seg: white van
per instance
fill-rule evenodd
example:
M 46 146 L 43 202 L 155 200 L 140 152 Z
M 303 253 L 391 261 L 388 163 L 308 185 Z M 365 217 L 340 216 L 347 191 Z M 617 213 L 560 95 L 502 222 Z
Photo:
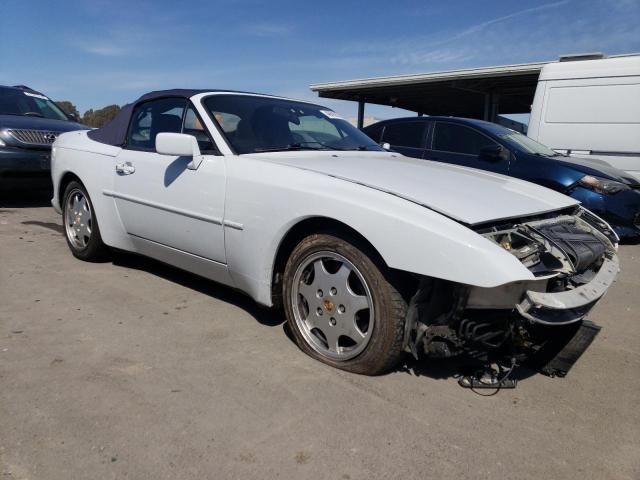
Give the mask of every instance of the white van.
M 582 157 L 592 155 L 634 175 L 640 180 L 640 54 L 588 60 L 573 60 L 569 58 L 545 65 L 542 69 L 533 102 L 527 136 L 560 152 Z

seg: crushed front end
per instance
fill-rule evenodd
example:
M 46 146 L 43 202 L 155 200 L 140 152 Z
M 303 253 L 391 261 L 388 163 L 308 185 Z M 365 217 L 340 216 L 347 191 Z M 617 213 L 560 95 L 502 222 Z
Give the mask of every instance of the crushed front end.
M 509 358 L 536 368 L 546 374 L 564 376 L 597 335 L 599 327 L 584 318 L 613 283 L 620 268 L 616 252 L 618 238 L 607 223 L 583 208 L 577 208 L 562 213 L 479 226 L 476 231 L 512 254 L 532 273 L 534 279 L 490 288 L 483 288 L 422 278 L 410 304 L 405 337 L 406 347 L 416 357 L 422 353 L 432 357 L 447 357 L 464 353 L 486 361 Z

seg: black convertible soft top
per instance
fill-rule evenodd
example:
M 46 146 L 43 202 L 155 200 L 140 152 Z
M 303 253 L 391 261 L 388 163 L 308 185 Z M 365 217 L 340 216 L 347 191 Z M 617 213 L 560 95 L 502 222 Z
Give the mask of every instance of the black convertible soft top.
M 113 119 L 102 127 L 88 132 L 88 137 L 98 142 L 115 146 L 123 146 L 125 142 L 128 127 L 133 110 L 136 105 L 142 102 L 158 98 L 169 97 L 178 97 L 189 98 L 197 94 L 207 92 L 231 91 L 232 90 L 206 89 L 172 89 L 170 90 L 162 90 L 150 92 L 143 95 L 135 101 L 124 106 Z M 232 93 L 246 93 L 244 92 L 234 92 Z

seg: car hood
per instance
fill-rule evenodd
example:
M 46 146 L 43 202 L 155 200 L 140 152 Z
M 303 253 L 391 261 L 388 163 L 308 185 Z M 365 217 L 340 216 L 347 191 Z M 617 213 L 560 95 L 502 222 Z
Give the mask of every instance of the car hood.
M 638 185 L 638 180 L 626 172 L 615 167 L 605 161 L 605 160 L 593 157 L 567 156 L 555 156 L 553 157 L 544 157 L 550 160 L 558 163 L 566 167 L 571 168 L 585 174 L 613 180 L 629 185 Z
M 71 121 L 57 120 L 30 116 L 10 115 L 3 114 L 5 115 L 0 115 L 0 130 L 5 129 L 24 129 L 43 130 L 60 132 L 64 132 L 83 129 L 87 129 L 90 127 Z
M 435 162 L 430 162 L 387 152 L 304 152 L 279 152 L 249 155 L 253 158 L 316 172 L 383 191 L 429 208 L 465 224 L 473 225 L 490 221 L 534 215 L 562 209 L 579 203 L 571 198 L 541 186 L 513 178 L 480 170 Z

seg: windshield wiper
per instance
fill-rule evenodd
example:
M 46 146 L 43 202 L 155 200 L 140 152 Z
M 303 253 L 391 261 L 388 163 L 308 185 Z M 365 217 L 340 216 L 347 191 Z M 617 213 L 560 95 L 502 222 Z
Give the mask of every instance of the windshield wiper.
M 325 150 L 329 148 L 318 142 L 298 142 L 285 145 L 276 146 L 268 147 L 260 147 L 253 150 L 258 153 L 270 152 L 281 151 L 289 151 L 312 150 Z M 307 144 L 317 144 L 321 147 L 313 147 Z
M 277 151 L 288 151 L 311 150 L 326 150 L 349 151 L 365 151 L 370 147 L 375 145 L 359 145 L 347 148 L 330 145 L 319 142 L 310 141 L 308 142 L 298 142 L 285 145 L 269 147 L 260 147 L 255 149 L 256 153 L 272 152 Z M 309 146 L 313 144 L 318 146 Z
M 376 146 L 378 145 L 359 145 L 347 148 L 340 147 L 328 145 L 326 145 L 326 147 L 332 150 L 345 151 L 366 151 L 369 147 Z
M 552 154 L 546 154 L 544 153 L 536 152 L 532 154 L 536 156 L 551 157 L 564 156 L 566 156 L 557 152 L 553 152 Z

